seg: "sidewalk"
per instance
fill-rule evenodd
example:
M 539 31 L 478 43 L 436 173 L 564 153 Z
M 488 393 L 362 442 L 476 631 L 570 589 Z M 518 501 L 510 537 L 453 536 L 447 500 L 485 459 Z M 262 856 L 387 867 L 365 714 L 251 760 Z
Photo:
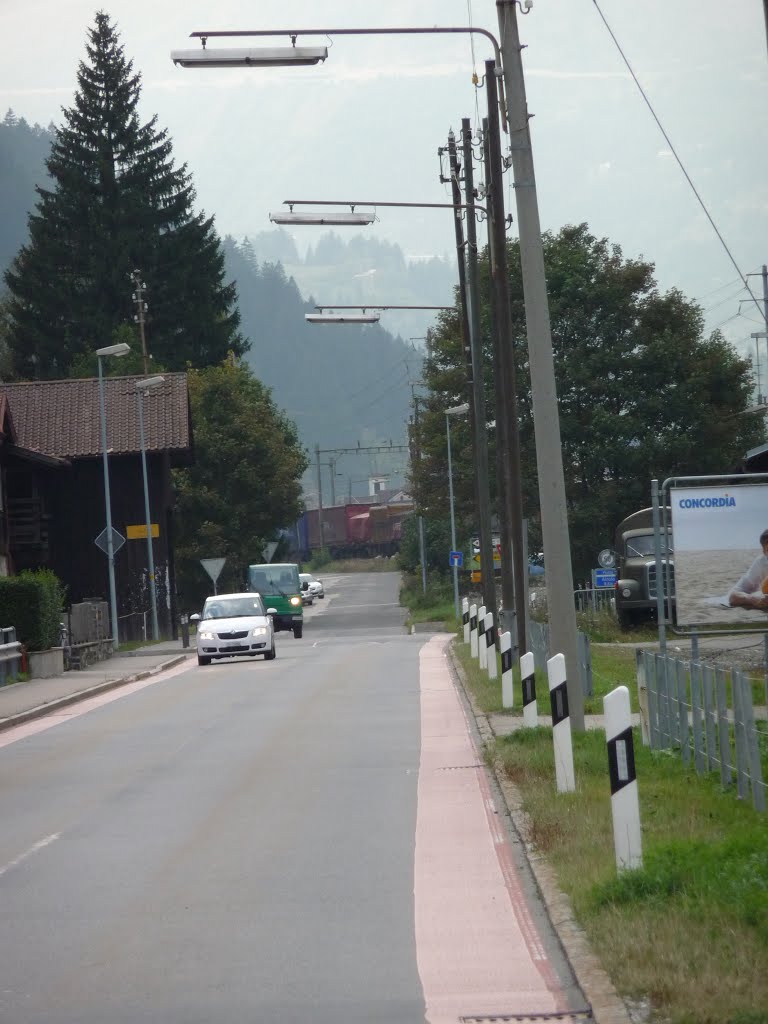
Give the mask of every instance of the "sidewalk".
M 195 647 L 182 648 L 181 639 L 139 648 L 129 652 L 121 653 L 82 670 L 71 670 L 59 676 L 43 679 L 37 679 L 0 686 L 0 731 L 44 715 L 52 711 L 126 683 L 152 675 L 177 664 L 195 654 Z

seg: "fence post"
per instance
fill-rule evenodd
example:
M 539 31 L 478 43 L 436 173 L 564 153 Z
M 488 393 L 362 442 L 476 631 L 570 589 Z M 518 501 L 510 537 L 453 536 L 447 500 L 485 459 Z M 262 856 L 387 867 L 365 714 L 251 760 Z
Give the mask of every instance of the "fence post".
M 485 618 L 486 659 L 486 667 L 489 680 L 495 680 L 497 677 L 497 660 L 495 642 L 495 628 L 492 612 L 487 612 Z
M 747 799 L 749 792 L 749 764 L 743 706 L 743 694 L 738 671 L 734 668 L 732 672 L 732 683 L 734 710 L 734 734 L 736 753 L 736 764 L 737 794 L 740 799 Z
M 535 661 L 533 653 L 527 652 L 520 660 L 521 685 L 522 693 L 523 717 L 524 726 L 530 728 L 538 727 L 538 717 L 535 681 Z
M 638 790 L 635 765 L 629 691 L 626 686 L 619 686 L 603 699 L 611 794 L 611 804 L 616 862 L 618 871 L 642 867 L 642 850 Z
M 504 709 L 510 708 L 514 707 L 513 681 L 513 664 L 512 641 L 511 633 L 507 631 L 501 634 L 500 639 L 501 673 L 502 695 L 502 705 Z M 522 670 L 522 660 L 521 662 L 521 672 Z
M 715 768 L 716 754 L 714 705 L 714 689 L 713 668 L 709 665 L 703 665 L 703 684 L 706 740 L 707 750 L 707 770 L 712 772 Z
M 462 614 L 463 636 L 464 643 L 468 643 L 470 640 L 470 618 L 469 603 L 467 597 L 462 597 Z
M 732 776 L 730 762 L 731 757 L 730 740 L 730 726 L 727 709 L 726 676 L 725 670 L 721 667 L 717 667 L 715 672 L 717 723 L 721 783 L 724 788 L 728 788 L 732 782 Z
M 694 761 L 697 773 L 700 775 L 704 773 L 706 769 L 703 743 L 702 720 L 701 676 L 702 666 L 697 662 L 691 662 L 690 670 L 691 676 L 691 699 L 692 721 L 694 741 Z
M 487 648 L 485 640 L 485 619 L 487 610 L 485 606 L 481 606 L 478 610 L 478 648 L 477 653 L 479 666 L 482 670 L 486 668 L 486 662 Z
M 766 812 L 766 794 L 763 779 L 758 737 L 754 716 L 750 678 L 744 673 L 740 673 L 742 681 L 743 703 L 745 728 L 748 751 L 753 801 L 753 805 L 757 811 Z
M 558 792 L 569 792 L 575 790 L 575 777 L 567 691 L 565 658 L 563 654 L 555 654 L 547 663 L 553 731 L 553 739 L 557 788 Z
M 649 723 L 650 745 L 651 749 L 657 750 L 661 748 L 659 729 L 659 719 L 658 708 L 659 700 L 657 680 L 658 676 L 657 664 L 659 656 L 650 652 L 647 663 L 647 687 L 649 714 Z
M 471 657 L 476 658 L 478 654 L 478 636 L 477 629 L 478 609 L 476 604 L 470 605 L 470 617 L 469 621 L 470 629 L 470 651 Z
M 588 696 L 593 696 L 593 687 L 590 643 L 589 636 L 581 631 L 577 631 L 577 643 L 579 670 L 583 695 Z
M 690 736 L 688 712 L 688 692 L 686 663 L 681 660 L 677 660 L 677 690 L 678 712 L 678 732 L 682 758 L 684 763 L 690 763 Z
M 641 729 L 641 737 L 643 745 L 648 746 L 650 742 L 649 724 L 647 679 L 646 664 L 647 652 L 637 647 L 636 652 L 636 668 L 637 690 Z

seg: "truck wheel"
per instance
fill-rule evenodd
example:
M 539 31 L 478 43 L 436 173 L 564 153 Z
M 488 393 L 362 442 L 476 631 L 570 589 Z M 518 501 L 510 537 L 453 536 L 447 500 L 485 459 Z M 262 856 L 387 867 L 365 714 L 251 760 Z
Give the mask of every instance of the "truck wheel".
M 628 610 L 619 608 L 617 611 L 617 617 L 619 625 L 623 630 L 631 629 L 635 621 L 633 613 Z
M 303 634 L 303 622 L 295 622 L 293 625 L 293 630 L 294 638 L 301 639 Z

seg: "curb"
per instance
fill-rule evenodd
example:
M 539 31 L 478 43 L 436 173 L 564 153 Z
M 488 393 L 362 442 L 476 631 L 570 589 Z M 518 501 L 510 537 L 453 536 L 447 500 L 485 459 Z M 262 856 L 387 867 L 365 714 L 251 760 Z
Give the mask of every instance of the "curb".
M 522 809 L 519 791 L 509 780 L 500 777 L 494 765 L 493 772 L 509 818 L 524 853 L 553 929 L 559 941 L 577 982 L 590 1006 L 595 1024 L 633 1024 L 627 1008 L 591 947 L 588 938 L 576 920 L 570 900 L 560 888 L 554 871 L 547 862 L 524 837 L 529 834 L 530 818 Z M 494 739 L 496 735 L 487 716 L 478 709 L 466 682 L 466 676 L 450 642 L 448 646 L 450 660 L 476 722 L 483 742 Z
M 0 732 L 45 716 L 59 710 L 127 684 L 143 680 L 175 666 L 187 660 L 187 655 L 182 654 L 149 669 L 138 672 L 128 676 L 110 680 L 32 708 L 0 720 Z

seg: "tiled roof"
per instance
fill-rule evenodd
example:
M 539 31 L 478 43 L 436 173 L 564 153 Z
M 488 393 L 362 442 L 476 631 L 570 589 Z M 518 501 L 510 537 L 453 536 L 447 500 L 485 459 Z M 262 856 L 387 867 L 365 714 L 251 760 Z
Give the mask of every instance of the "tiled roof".
M 6 394 L 11 412 L 18 446 L 51 456 L 70 457 L 95 456 L 101 454 L 98 378 L 0 384 L 0 395 Z M 186 373 L 164 373 L 164 383 L 143 396 L 146 451 L 187 451 L 192 445 L 187 379 Z M 104 378 L 104 386 L 108 449 L 116 455 L 141 451 L 137 402 L 136 382 L 143 379 L 143 375 Z

